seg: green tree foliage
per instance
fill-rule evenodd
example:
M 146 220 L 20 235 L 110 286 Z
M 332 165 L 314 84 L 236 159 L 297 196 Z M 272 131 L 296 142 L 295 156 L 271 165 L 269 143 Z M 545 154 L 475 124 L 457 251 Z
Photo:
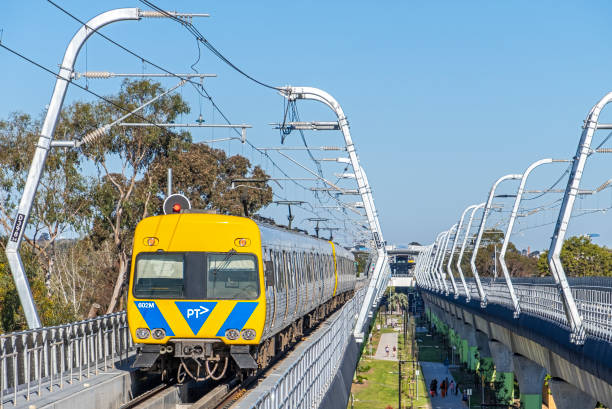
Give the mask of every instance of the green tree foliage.
M 356 267 L 356 274 L 358 278 L 361 274 L 367 274 L 366 269 L 368 267 L 369 253 L 363 252 L 354 252 Z
M 165 174 L 167 166 L 174 168 L 174 190 L 186 194 L 197 208 L 216 209 L 219 213 L 242 215 L 244 202 L 249 213 L 254 213 L 272 200 L 272 191 L 267 183 L 253 184 L 245 188 L 232 189 L 232 180 L 238 178 L 269 179 L 264 170 L 238 155 L 227 157 L 223 151 L 192 143 L 191 133 L 172 131 L 153 126 L 133 128 L 114 126 L 107 133 L 77 149 L 55 148 L 50 151 L 25 236 L 24 261 L 37 304 L 45 324 L 65 321 L 74 316 L 83 317 L 93 302 L 105 306 L 107 311 L 115 311 L 120 301 L 132 245 L 132 237 L 135 226 L 142 218 L 160 213 L 165 191 Z M 22 192 L 40 129 L 40 120 L 35 120 L 26 114 L 14 114 L 0 123 L 0 236 L 7 236 L 12 226 L 12 218 Z M 108 97 L 116 106 L 102 102 L 76 102 L 63 109 L 55 134 L 56 139 L 77 139 L 131 111 L 165 91 L 160 84 L 146 81 L 125 81 L 117 94 Z M 173 122 L 191 110 L 178 93 L 163 96 L 124 122 Z M 4 331 L 22 328 L 25 322 L 18 307 L 18 300 L 6 262 L 0 259 L 0 318 Z M 83 177 L 83 168 L 98 170 L 93 177 Z M 81 239 L 59 240 L 67 231 Z M 0 240 L 0 249 L 4 248 L 6 240 Z M 25 262 L 26 251 L 29 259 Z
M 494 229 L 483 232 L 482 246 L 479 250 L 476 259 L 476 267 L 480 276 L 487 277 L 493 276 L 495 271 L 495 262 L 497 265 L 497 273 L 499 277 L 503 275 L 502 269 L 498 259 L 494 257 L 497 252 L 498 256 L 504 240 L 503 232 L 499 230 Z M 505 257 L 507 267 L 511 276 L 520 277 L 526 277 L 538 275 L 537 259 L 522 255 L 516 248 L 514 244 L 510 242 Z M 465 251 L 461 264 L 462 270 L 467 276 L 471 276 L 470 260 L 472 256 L 472 251 Z
M 572 237 L 566 240 L 563 245 L 560 257 L 565 271 L 568 276 L 582 277 L 585 276 L 608 276 L 612 275 L 612 251 L 605 247 L 592 243 L 591 238 L 584 236 Z M 548 250 L 541 254 L 537 264 L 538 271 L 542 275 L 549 275 L 550 272 L 547 260 L 548 256 Z
M 39 257 L 27 245 L 22 252 L 22 257 L 30 285 L 43 325 L 48 326 L 74 321 L 77 317 L 57 295 L 49 295 L 43 279 Z M 3 250 L 0 255 L 0 333 L 6 333 L 24 329 L 26 325 L 25 317 L 21 308 L 19 298 Z
M 81 173 L 81 158 L 76 150 L 65 148 L 52 148 L 49 153 L 29 220 L 29 227 L 24 235 L 24 239 L 44 261 L 43 271 L 45 276 L 45 283 L 48 288 L 54 267 L 55 242 L 67 231 L 84 231 L 90 212 L 91 203 L 88 192 L 90 188 L 89 182 Z M 12 227 L 14 215 L 24 187 L 32 157 L 39 137 L 40 121 L 32 119 L 30 115 L 15 112 L 5 121 L 0 121 L 0 234 L 8 235 Z M 56 130 L 57 138 L 68 139 L 72 136 L 71 127 L 67 122 L 67 116 L 62 114 Z
M 406 294 L 393 291 L 388 298 L 387 303 L 388 301 L 389 308 L 399 313 L 403 308 L 407 308 L 409 306 L 409 302 L 408 298 Z
M 252 166 L 247 158 L 237 155 L 228 157 L 223 150 L 214 149 L 202 144 L 194 144 L 187 149 L 178 151 L 160 161 L 153 174 L 157 190 L 157 195 L 162 196 L 165 188 L 167 168 L 173 168 L 173 190 L 182 193 L 189 198 L 193 207 L 199 209 L 214 209 L 223 214 L 243 215 L 243 201 L 246 202 L 248 213 L 252 214 L 272 201 L 272 188 L 265 183 L 235 183 L 232 189 L 232 181 L 238 179 L 252 179 L 265 180 L 269 176 L 258 166 Z
M 115 249 L 118 262 L 116 279 L 106 312 L 112 312 L 117 306 L 127 270 L 133 230 L 137 221 L 150 214 L 149 202 L 153 194 L 151 171 L 155 163 L 163 157 L 169 156 L 172 151 L 188 145 L 192 141 L 189 132 L 171 132 L 155 126 L 129 128 L 117 126 L 110 129 L 108 134 L 83 147 L 84 154 L 93 161 L 98 171 L 98 182 L 93 196 L 104 205 L 94 209 L 96 236 L 103 237 L 106 232 Z M 117 95 L 108 97 L 115 105 L 110 105 L 103 101 L 92 103 L 77 104 L 69 113 L 75 128 L 94 129 L 134 110 L 164 92 L 161 84 L 147 80 L 139 81 L 125 80 Z M 138 112 L 137 116 L 128 117 L 125 122 L 137 122 L 162 123 L 173 122 L 181 114 L 189 112 L 189 108 L 178 93 L 164 96 Z

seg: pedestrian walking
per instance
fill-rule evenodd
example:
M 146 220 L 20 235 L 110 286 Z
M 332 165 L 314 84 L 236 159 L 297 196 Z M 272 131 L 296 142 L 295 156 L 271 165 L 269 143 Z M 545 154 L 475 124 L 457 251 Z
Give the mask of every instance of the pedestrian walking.
M 390 348 L 389 350 L 389 345 L 386 345 L 385 349 L 386 355 L 386 357 L 389 357 L 389 352 Z
M 446 397 L 447 387 L 447 385 L 446 380 L 442 380 L 440 387 L 441 392 L 441 396 L 444 398 Z
M 467 391 L 464 391 L 462 397 L 462 401 L 465 407 L 466 406 L 467 408 L 468 404 L 468 398 Z
M 397 349 L 395 345 L 393 347 L 393 357 L 397 356 L 396 355 L 396 351 Z
M 431 398 L 432 397 L 434 397 L 436 393 L 436 381 L 434 378 L 430 383 L 429 389 Z
M 449 394 L 451 394 L 455 393 L 455 385 L 454 380 L 451 380 L 449 386 Z

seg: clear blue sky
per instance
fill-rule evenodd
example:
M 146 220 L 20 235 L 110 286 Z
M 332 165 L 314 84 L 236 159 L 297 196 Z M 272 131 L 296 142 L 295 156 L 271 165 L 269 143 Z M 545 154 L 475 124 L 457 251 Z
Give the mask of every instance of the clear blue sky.
M 590 108 L 612 88 L 612 53 L 609 45 L 612 4 L 608 2 L 520 1 L 439 1 L 417 2 L 315 1 L 217 2 L 156 0 L 157 5 L 173 10 L 211 13 L 212 17 L 196 21 L 201 32 L 237 65 L 260 80 L 277 85 L 306 85 L 325 89 L 339 100 L 348 116 L 357 149 L 372 186 L 386 240 L 391 243 L 431 242 L 439 231 L 453 224 L 468 204 L 484 201 L 491 183 L 505 173 L 520 173 L 530 162 L 544 157 L 569 158 L 574 154 L 583 121 Z M 0 5 L 0 26 L 3 43 L 55 70 L 78 24 L 45 1 L 4 0 Z M 208 89 L 232 121 L 254 124 L 248 138 L 259 146 L 279 145 L 279 135 L 266 124 L 282 120 L 282 99 L 272 91 L 257 86 L 231 70 L 204 49 L 198 69 L 219 74 L 219 78 L 208 81 Z M 118 23 L 102 30 L 113 38 L 174 72 L 188 72 L 197 55 L 195 41 L 185 30 L 170 21 L 144 20 Z M 0 118 L 15 110 L 37 113 L 48 103 L 55 79 L 0 49 Z M 99 38 L 92 38 L 77 60 L 77 70 L 141 71 L 151 69 Z M 525 231 L 512 237 L 519 247 L 547 248 L 556 210 L 520 220 Z M 570 234 L 599 233 L 598 243 L 612 245 L 610 216 L 599 212 L 572 221 Z M 134 0 L 94 2 L 56 0 L 83 20 L 114 7 L 146 7 Z M 595 187 L 612 176 L 605 156 L 588 169 L 584 187 Z M 566 166 L 556 165 L 535 174 L 528 188 L 540 189 L 553 183 Z M 328 110 L 306 103 L 301 110 L 303 120 L 329 120 Z M 609 190 L 579 206 L 586 210 L 612 206 L 612 196 Z M 313 133 L 308 135 L 312 146 L 339 144 L 340 134 Z M 90 88 L 106 95 L 117 91 L 120 81 L 89 81 Z M 184 95 L 192 104 L 191 122 L 198 114 L 199 100 L 187 88 Z M 92 97 L 71 88 L 66 102 Z M 549 194 L 538 203 L 547 204 L 560 197 Z M 302 195 L 286 187 L 286 195 Z M 210 109 L 204 103 L 204 114 L 210 116 Z M 502 193 L 511 193 L 512 182 Z M 235 153 L 244 148 L 229 146 Z

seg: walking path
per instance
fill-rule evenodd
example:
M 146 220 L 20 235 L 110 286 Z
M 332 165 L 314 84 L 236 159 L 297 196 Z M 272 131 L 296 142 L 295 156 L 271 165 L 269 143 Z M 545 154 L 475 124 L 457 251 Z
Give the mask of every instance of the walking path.
M 382 333 L 374 358 L 375 359 L 386 360 L 397 361 L 397 349 L 398 334 L 395 332 L 391 333 Z M 385 346 L 389 346 L 389 350 L 388 357 L 385 350 Z M 393 350 L 394 345 L 396 349 L 395 357 L 393 351 Z
M 418 363 L 420 363 L 427 388 L 429 393 L 429 385 L 434 378 L 438 380 L 438 387 L 437 396 L 431 398 L 431 405 L 432 409 L 457 409 L 466 408 L 466 407 L 461 400 L 462 395 L 460 393 L 456 395 L 449 390 L 449 394 L 444 398 L 442 398 L 439 387 L 442 381 L 443 380 L 448 377 L 449 382 L 454 379 L 445 365 L 441 363 L 421 361 Z

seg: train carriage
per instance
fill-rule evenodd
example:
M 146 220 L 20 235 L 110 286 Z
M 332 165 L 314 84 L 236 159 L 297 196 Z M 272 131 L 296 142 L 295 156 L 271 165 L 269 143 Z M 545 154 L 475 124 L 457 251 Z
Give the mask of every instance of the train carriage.
M 354 259 L 352 253 L 331 242 L 246 218 L 189 211 L 184 213 L 150 217 L 139 222 L 135 232 L 128 298 L 128 321 L 132 338 L 140 346 L 135 366 L 144 370 L 166 373 L 179 370 L 179 377 L 190 376 L 195 378 L 220 377 L 230 368 L 243 371 L 265 366 L 273 356 L 284 349 L 351 296 L 355 285 Z

